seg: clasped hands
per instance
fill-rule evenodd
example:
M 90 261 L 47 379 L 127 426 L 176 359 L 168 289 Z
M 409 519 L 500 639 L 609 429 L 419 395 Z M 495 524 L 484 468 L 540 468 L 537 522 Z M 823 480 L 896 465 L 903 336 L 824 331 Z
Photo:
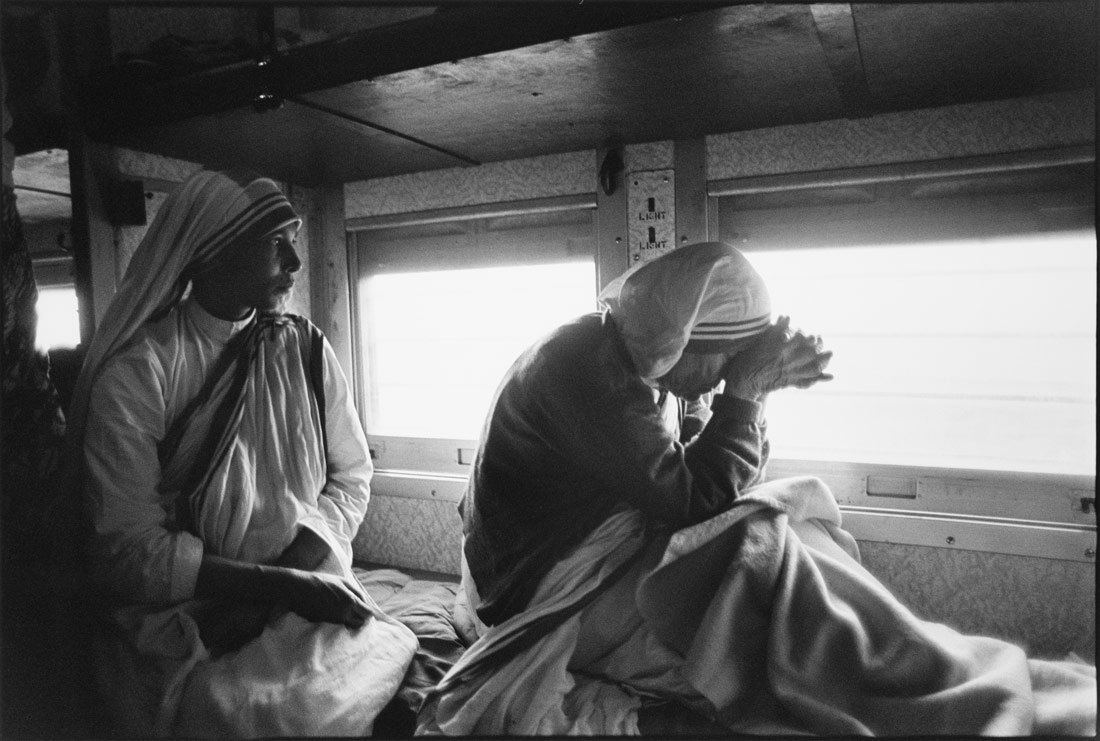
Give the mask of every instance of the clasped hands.
M 801 330 L 791 331 L 789 317 L 781 316 L 776 323 L 767 330 L 752 344 L 732 357 L 722 373 L 725 383 L 724 394 L 753 401 L 758 400 L 770 392 L 790 387 L 806 389 L 819 382 L 831 380 L 833 376 L 824 372 L 832 356 L 832 351 L 825 351 L 820 336 L 804 334 Z
M 280 585 L 275 591 L 279 596 L 279 602 L 308 620 L 343 624 L 353 629 L 362 626 L 370 611 L 363 588 L 356 580 L 345 575 L 343 567 L 326 542 L 310 528 L 304 527 L 275 563 L 286 570 L 278 574 Z
M 293 612 L 310 621 L 341 624 L 353 629 L 361 627 L 369 616 L 370 610 L 361 586 L 351 578 L 324 572 L 311 572 L 289 568 L 278 568 L 264 575 L 271 592 L 277 596 L 274 601 L 270 599 L 237 601 L 225 599 L 214 600 L 200 607 L 193 616 L 199 628 L 200 637 L 215 658 L 229 651 L 236 650 L 259 635 L 277 612 L 273 613 L 273 609 L 282 608 Z
M 207 554 L 203 558 L 197 594 L 214 599 L 198 606 L 193 616 L 199 628 L 201 638 L 214 656 L 236 649 L 260 634 L 271 618 L 273 609 L 290 610 L 310 621 L 340 624 L 355 630 L 363 625 L 371 613 L 369 598 L 357 580 L 349 576 L 324 541 L 310 530 L 304 529 L 273 565 L 250 564 Z

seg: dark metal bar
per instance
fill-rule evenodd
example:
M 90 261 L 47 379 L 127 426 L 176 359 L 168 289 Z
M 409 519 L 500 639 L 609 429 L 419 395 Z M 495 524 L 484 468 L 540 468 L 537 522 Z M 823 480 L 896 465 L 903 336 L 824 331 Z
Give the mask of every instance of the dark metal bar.
M 15 184 L 13 189 L 43 194 L 57 196 L 71 199 L 72 197 L 71 193 L 67 193 L 59 191 L 55 191 L 46 189 L 23 185 Z
M 465 155 L 449 150 L 418 138 L 381 125 L 364 120 L 346 113 L 311 101 L 301 97 L 291 97 L 290 102 L 308 108 L 323 114 L 343 120 L 356 126 L 360 126 L 380 131 L 430 149 L 454 158 L 466 164 L 476 166 L 482 163 Z
M 735 178 L 711 181 L 708 185 L 708 195 L 714 197 L 809 189 L 809 188 L 851 186 L 947 177 L 1029 170 L 1070 165 L 1087 165 L 1096 163 L 1096 151 L 1094 145 L 1079 145 L 1060 149 L 1023 151 L 1003 154 L 979 155 L 963 158 L 866 166 L 846 169 Z

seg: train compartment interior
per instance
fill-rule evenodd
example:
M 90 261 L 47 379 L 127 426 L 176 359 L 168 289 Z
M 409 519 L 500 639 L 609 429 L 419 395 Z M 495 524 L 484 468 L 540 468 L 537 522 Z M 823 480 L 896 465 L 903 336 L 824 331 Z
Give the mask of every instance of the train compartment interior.
M 374 573 L 378 600 L 445 624 L 461 570 L 461 520 L 457 510 L 496 383 L 520 349 L 559 323 L 597 308 L 597 291 L 631 266 L 691 242 L 722 240 L 740 247 L 770 282 L 778 310 L 833 343 L 837 381 L 768 407 L 773 450 L 767 477 L 815 475 L 831 488 L 866 567 L 920 618 L 1017 643 L 1036 656 L 1095 660 L 1095 280 L 1097 5 L 1084 1 L 919 3 L 582 2 L 395 4 L 58 3 L 12 0 L 3 4 L 6 137 L 14 148 L 14 189 L 39 292 L 39 326 L 58 393 L 66 401 L 85 348 L 145 231 L 169 192 L 198 168 L 244 167 L 279 181 L 305 222 L 298 238 L 303 264 L 290 308 L 323 329 L 353 387 L 375 467 L 367 516 L 353 543 L 357 566 Z M 41 696 L 72 671 L 65 657 L 27 646 L 68 645 L 71 623 L 35 619 L 18 603 L 45 583 L 52 610 L 68 611 L 66 566 L 8 552 L 7 543 L 24 542 L 5 526 L 4 729 L 17 737 L 98 736 L 92 698 L 51 714 Z

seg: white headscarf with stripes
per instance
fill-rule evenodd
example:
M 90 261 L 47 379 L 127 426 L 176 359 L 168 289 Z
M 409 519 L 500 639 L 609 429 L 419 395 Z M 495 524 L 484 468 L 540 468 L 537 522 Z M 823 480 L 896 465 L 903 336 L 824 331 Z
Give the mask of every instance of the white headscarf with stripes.
M 90 391 L 100 370 L 109 359 L 122 348 L 145 322 L 164 315 L 180 301 L 195 272 L 210 264 L 223 249 L 231 245 L 259 238 L 301 220 L 275 182 L 250 173 L 201 170 L 188 178 L 165 200 L 133 256 L 120 286 L 108 307 L 90 345 L 74 390 L 68 416 L 69 464 L 77 469 L 69 474 L 79 475 Z
M 771 307 L 769 295 L 763 280 L 740 251 L 723 242 L 703 242 L 680 247 L 658 258 L 630 269 L 609 284 L 600 294 L 600 299 L 615 322 L 640 375 L 649 381 L 659 378 L 672 368 L 686 349 L 699 352 L 721 352 L 738 341 L 762 333 L 771 324 Z

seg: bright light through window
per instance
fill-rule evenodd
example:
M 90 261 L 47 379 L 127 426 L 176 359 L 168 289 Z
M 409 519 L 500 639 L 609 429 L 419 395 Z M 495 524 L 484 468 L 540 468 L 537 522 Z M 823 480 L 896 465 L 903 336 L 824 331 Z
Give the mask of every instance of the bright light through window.
M 75 348 L 80 342 L 80 327 L 76 289 L 71 287 L 48 287 L 38 289 L 38 297 L 36 306 L 37 316 L 36 348 L 42 352 L 58 348 Z
M 519 354 L 537 339 L 563 323 L 595 309 L 595 263 L 587 261 L 412 273 L 377 274 L 364 280 L 360 293 L 365 310 L 369 391 L 368 433 L 375 435 L 476 439 L 499 381 Z
M 1060 237 L 860 248 L 755 252 L 748 255 L 769 286 L 776 314 L 789 314 L 793 326 L 822 336 L 835 354 L 830 369 L 836 379 L 807 391 L 789 390 L 769 398 L 767 412 L 773 457 L 1091 475 L 1095 470 L 1095 427 L 1096 239 L 1091 233 Z

